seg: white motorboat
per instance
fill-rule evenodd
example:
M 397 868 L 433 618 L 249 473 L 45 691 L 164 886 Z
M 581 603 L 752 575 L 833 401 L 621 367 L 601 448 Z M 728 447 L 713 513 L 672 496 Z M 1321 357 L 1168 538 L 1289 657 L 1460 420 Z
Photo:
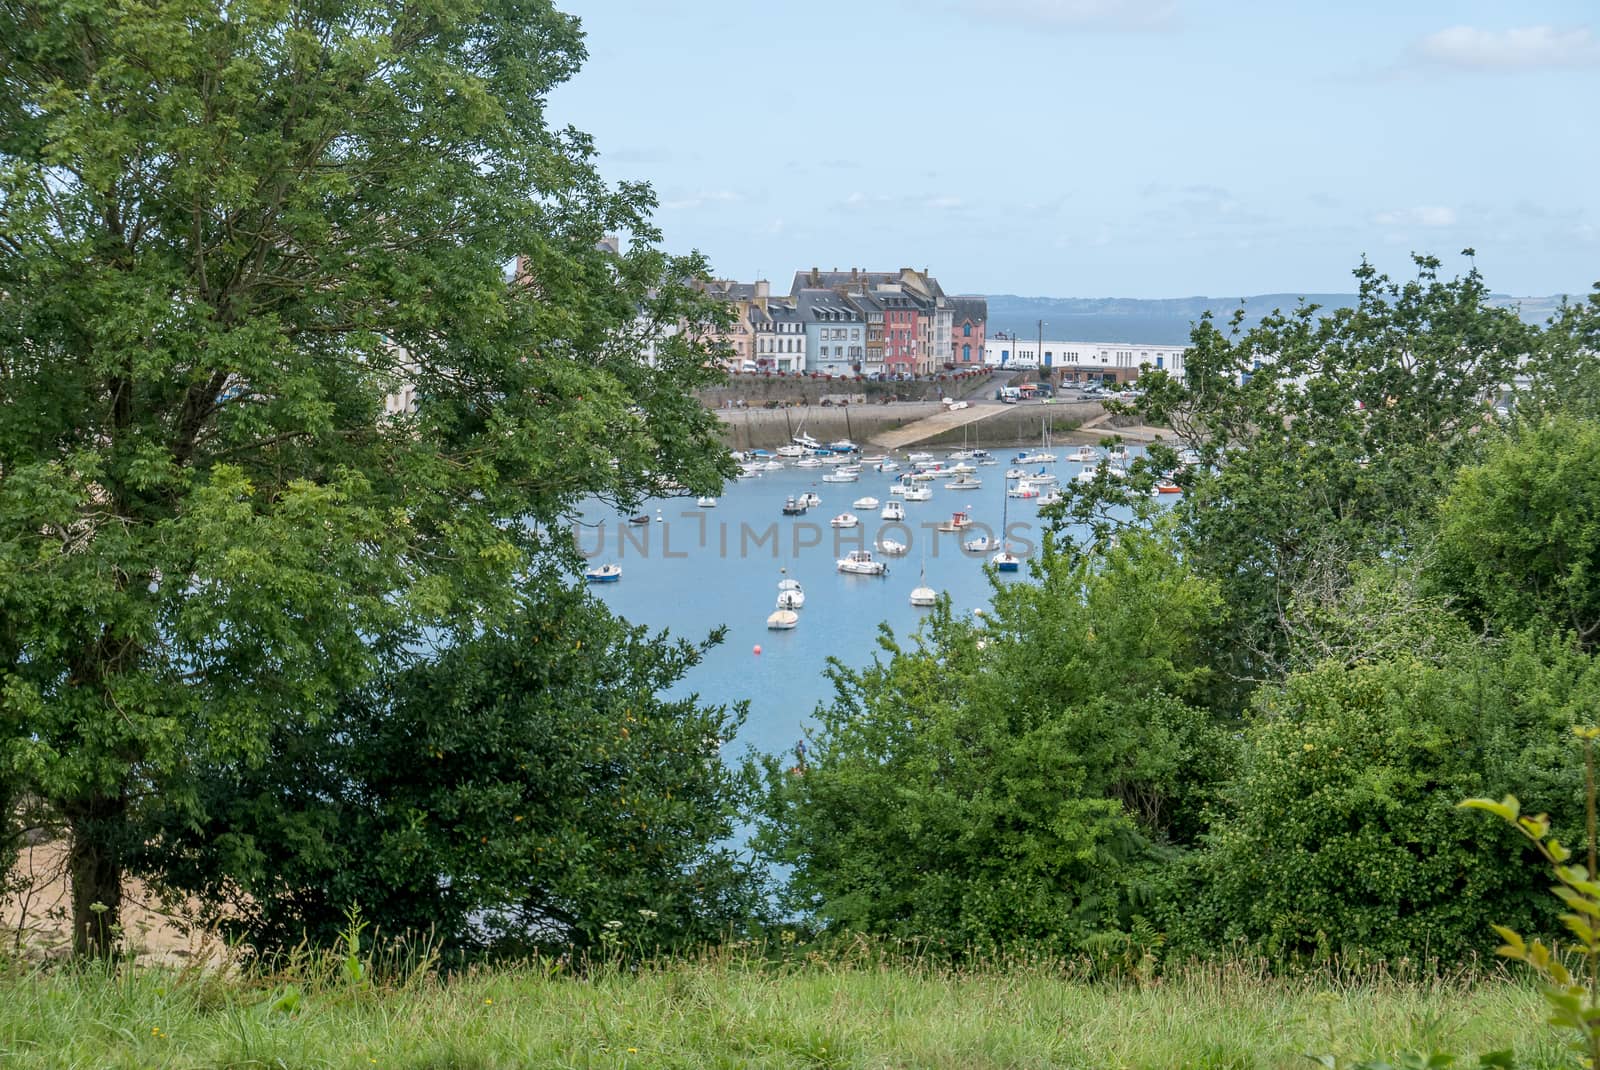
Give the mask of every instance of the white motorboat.
M 952 465 L 943 469 L 943 471 L 954 474 L 968 474 L 976 472 L 976 466 L 969 464 L 963 462 Z
M 861 463 L 869 465 L 877 465 L 882 463 L 887 459 L 885 455 L 877 454 L 872 455 L 863 455 L 859 458 Z
M 913 486 L 906 489 L 901 496 L 905 502 L 922 502 L 931 500 L 933 496 L 932 490 L 924 486 Z
M 780 610 L 798 610 L 804 607 L 805 600 L 804 592 L 793 590 L 780 590 L 777 597 L 776 608 Z
M 763 474 L 763 469 L 761 465 L 757 464 L 747 464 L 740 469 L 739 478 L 745 478 L 758 477 Z
M 808 510 L 809 506 L 802 500 L 791 496 L 786 498 L 781 508 L 782 515 L 789 516 L 793 516 L 804 515 Z
M 931 482 L 938 478 L 938 473 L 934 470 L 920 470 L 909 475 L 909 478 L 914 482 Z
M 999 572 L 1018 572 L 1020 565 L 1020 558 L 1005 549 L 991 557 L 991 562 Z
M 911 488 L 906 484 L 897 482 L 889 487 L 889 494 L 893 497 L 904 497 Z
M 785 579 L 779 581 L 778 588 L 781 591 L 803 591 L 802 585 L 795 579 L 786 577 Z M 785 574 L 787 570 L 782 570 Z
M 859 481 L 859 473 L 841 469 L 837 469 L 822 476 L 822 481 L 829 483 L 846 483 Z
M 1019 467 L 1014 467 L 1007 470 L 1005 474 L 1005 478 L 1014 480 L 1018 480 L 1027 478 L 1028 474 L 1026 470 Z
M 973 453 L 971 450 L 964 449 L 953 451 L 949 456 L 949 460 L 963 462 L 973 458 Z
M 844 558 L 838 559 L 836 563 L 838 571 L 849 574 L 862 575 L 886 575 L 888 570 L 886 563 L 874 559 L 869 551 L 857 550 L 851 552 Z
M 822 461 L 815 457 L 809 456 L 801 459 L 795 462 L 795 467 L 803 469 L 812 469 L 822 467 Z
M 1007 498 L 1028 499 L 1034 499 L 1040 497 L 1040 490 L 1028 480 L 1022 480 L 1014 487 L 1007 490 Z
M 771 630 L 789 630 L 795 628 L 800 616 L 792 610 L 784 609 L 778 609 L 767 617 L 767 628 Z
M 937 592 L 926 584 L 925 566 L 919 574 L 919 586 L 911 590 L 909 602 L 914 607 L 933 607 L 937 601 Z
M 901 467 L 900 463 L 892 459 L 886 459 L 877 463 L 877 471 L 884 473 L 898 471 Z
M 785 466 L 784 462 L 777 460 L 772 460 L 765 463 L 763 467 L 765 471 L 780 471 L 784 470 Z
M 974 539 L 962 542 L 963 551 L 973 553 L 986 553 L 1000 548 L 1000 541 L 990 535 L 986 534 Z
M 1107 459 L 1113 462 L 1117 462 L 1124 463 L 1128 461 L 1130 456 L 1128 449 L 1125 445 L 1116 445 L 1107 450 Z
M 1049 484 L 1057 482 L 1057 475 L 1048 472 L 1041 467 L 1036 473 L 1026 477 L 1029 482 L 1035 484 Z
M 894 539 L 879 539 L 875 545 L 877 550 L 882 554 L 892 556 L 898 556 L 906 554 L 909 548 L 906 544 Z
M 1090 464 L 1098 462 L 1100 458 L 1098 451 L 1093 447 L 1085 445 L 1079 447 L 1071 453 L 1067 454 L 1065 458 L 1068 462 Z
M 966 512 L 958 511 L 953 513 L 950 520 L 940 523 L 935 530 L 944 533 L 960 532 L 974 522 Z
M 845 529 L 858 527 L 859 522 L 859 518 L 854 514 L 846 512 L 836 516 L 830 521 L 831 526 L 838 529 Z
M 859 452 L 860 447 L 849 440 L 840 440 L 828 444 L 828 448 L 837 452 L 852 453 Z
M 1058 504 L 1065 500 L 1065 497 L 1060 490 L 1052 489 L 1046 493 L 1039 495 L 1036 504 L 1041 507 L 1049 506 Z
M 953 490 L 974 489 L 981 488 L 982 484 L 981 480 L 974 477 L 967 476 L 944 484 L 944 488 Z
M 873 510 L 879 508 L 880 504 L 879 499 L 869 496 L 865 496 L 854 501 L 853 508 L 865 510 Z
M 718 503 L 716 497 L 706 496 L 701 496 L 696 499 L 696 505 L 701 508 L 712 508 L 716 507 Z
M 913 466 L 919 474 L 939 470 L 943 468 L 943 462 L 935 460 L 931 459 L 914 462 Z
M 849 455 L 843 454 L 832 454 L 822 458 L 825 464 L 831 466 L 836 466 L 849 465 L 853 463 L 852 459 Z
M 915 452 L 907 454 L 907 460 L 915 464 L 919 462 L 931 461 L 934 459 L 932 454 L 925 452 Z
M 614 583 L 620 580 L 622 570 L 620 565 L 612 563 L 598 566 L 585 570 L 584 575 L 586 580 L 591 583 Z
M 902 521 L 905 517 L 905 512 L 901 501 L 891 500 L 884 504 L 880 514 L 881 519 L 889 521 Z
M 814 508 L 821 505 L 821 500 L 820 496 L 813 492 L 807 492 L 799 496 L 799 501 L 808 508 Z
M 1019 465 L 1029 464 L 1052 463 L 1057 461 L 1056 455 L 1041 450 L 1029 453 L 1022 454 L 1015 458 L 1015 463 Z
M 1081 484 L 1089 484 L 1094 482 L 1097 476 L 1098 470 L 1098 466 L 1085 466 L 1074 478 L 1074 482 Z
M 799 458 L 805 456 L 805 449 L 798 445 L 792 444 L 788 444 L 780 447 L 775 451 L 779 457 L 790 458 Z

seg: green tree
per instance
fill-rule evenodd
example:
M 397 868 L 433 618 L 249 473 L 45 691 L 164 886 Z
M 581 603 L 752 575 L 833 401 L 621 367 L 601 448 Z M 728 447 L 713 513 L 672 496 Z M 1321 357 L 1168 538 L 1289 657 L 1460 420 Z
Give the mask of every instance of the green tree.
M 1178 475 L 1186 493 L 1173 508 L 1180 519 L 1182 552 L 1199 574 L 1214 579 L 1229 610 L 1228 633 L 1217 638 L 1218 665 L 1236 685 L 1231 701 L 1241 709 L 1254 683 L 1281 676 L 1288 637 L 1284 613 L 1303 586 L 1379 554 L 1404 554 L 1432 532 L 1432 506 L 1458 467 L 1475 456 L 1493 424 L 1487 398 L 1511 381 L 1519 360 L 1537 351 L 1541 334 L 1508 310 L 1488 305 L 1489 291 L 1475 269 L 1455 279 L 1439 279 L 1437 259 L 1417 257 L 1418 277 L 1398 284 L 1365 263 L 1355 273 L 1360 287 L 1354 307 L 1326 310 L 1307 304 L 1243 330 L 1241 312 L 1227 334 L 1205 318 L 1194 329 L 1182 381 L 1156 371 L 1140 381 L 1148 388 L 1139 406 L 1151 422 L 1166 423 L 1199 460 Z M 1126 486 L 1106 481 L 1077 494 L 1062 510 L 1063 520 L 1091 522 L 1091 532 L 1101 538 L 1127 522 L 1127 511 L 1151 476 Z M 1176 463 L 1171 451 L 1157 451 L 1151 469 Z
M 1481 463 L 1462 469 L 1440 505 L 1438 548 L 1430 573 L 1475 623 L 1499 630 L 1516 630 L 1538 622 L 1571 632 L 1585 649 L 1593 649 L 1600 638 L 1600 490 L 1592 476 L 1600 467 L 1600 423 L 1568 417 L 1554 417 L 1520 426 L 1511 438 L 1494 443 Z
M 0 760 L 12 786 L 52 802 L 70 827 L 73 916 L 78 950 L 104 952 L 113 938 L 125 862 L 141 841 L 140 814 L 149 800 L 199 807 L 191 772 L 194 759 L 266 762 L 272 730 L 336 715 L 338 699 L 417 656 L 422 640 L 492 628 L 514 608 L 516 579 L 540 559 L 574 552 L 552 532 L 584 494 L 629 503 L 667 479 L 709 491 L 726 469 L 713 420 L 686 393 L 710 376 L 696 330 L 664 335 L 664 325 L 710 316 L 686 282 L 704 268 L 655 251 L 648 189 L 601 182 L 585 135 L 546 127 L 544 98 L 583 58 L 579 25 L 543 0 L 489 0 L 414 8 L 340 0 L 316 4 L 21 1 L 0 16 L 0 614 Z M 635 236 L 624 256 L 595 248 L 608 230 Z M 385 400 L 408 383 L 420 401 L 414 412 Z M 641 333 L 659 340 L 654 368 L 641 358 Z
M 1102 554 L 1076 561 L 1047 557 L 1034 584 L 997 587 L 991 611 L 979 621 L 957 619 L 943 603 L 909 647 L 884 634 L 885 657 L 859 673 L 835 665 L 836 699 L 818 712 L 820 725 L 797 765 L 767 758 L 758 845 L 792 869 L 791 902 L 833 928 L 946 941 L 954 947 L 1022 942 L 1074 949 L 1105 933 L 1127 930 L 1142 904 L 1143 868 L 1198 837 L 1203 800 L 1225 763 L 1226 741 L 1184 697 L 1199 685 L 1198 623 L 1218 609 L 1213 588 L 1188 574 L 1159 535 L 1139 531 Z
M 741 928 L 761 912 L 757 881 L 724 844 L 733 834 L 734 779 L 717 752 L 743 721 L 744 712 L 658 697 L 700 658 L 700 649 L 628 627 L 583 592 L 568 590 L 557 578 L 540 584 L 525 607 L 492 632 L 464 640 L 438 657 L 366 684 L 319 721 L 282 721 L 267 734 L 268 761 L 226 760 L 206 764 L 196 773 L 202 822 L 175 808 L 146 848 L 170 888 L 199 899 L 210 921 L 241 935 L 259 950 L 334 942 L 352 903 L 384 932 L 429 932 L 455 953 L 477 947 L 569 949 L 593 946 L 612 921 L 645 950 L 676 947 Z
M 1397 651 L 1375 661 L 1327 661 L 1258 692 L 1259 711 L 1244 736 L 1237 774 L 1225 785 L 1205 849 L 1193 857 L 1192 886 L 1180 900 L 1182 920 L 1173 926 L 1180 946 L 1197 949 L 1244 945 L 1277 960 L 1314 958 L 1326 954 L 1454 962 L 1492 949 L 1490 921 L 1548 933 L 1554 921 L 1540 890 L 1529 885 L 1511 837 L 1462 819 L 1454 804 L 1463 794 L 1502 793 L 1509 785 L 1553 812 L 1581 813 L 1581 771 L 1570 766 L 1570 727 L 1583 721 L 1600 695 L 1600 677 L 1591 661 L 1563 641 L 1527 633 L 1487 646 L 1445 613 L 1434 613 L 1433 649 L 1424 654 Z

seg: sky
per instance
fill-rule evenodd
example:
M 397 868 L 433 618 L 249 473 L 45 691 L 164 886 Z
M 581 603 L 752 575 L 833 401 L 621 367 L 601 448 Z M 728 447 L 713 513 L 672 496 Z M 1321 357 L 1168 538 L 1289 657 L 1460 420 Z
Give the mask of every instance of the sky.
M 660 199 L 655 219 L 671 252 L 703 251 L 720 277 L 770 279 L 785 292 L 795 269 L 930 267 L 948 292 L 1065 297 L 1167 297 L 1351 291 L 1350 272 L 1364 256 L 1392 275 L 1409 275 L 1412 251 L 1436 254 L 1453 273 L 1468 246 L 1493 290 L 1520 296 L 1586 292 L 1600 277 L 1600 10 L 1598 0 L 1257 2 L 1213 0 L 803 0 L 715 4 L 685 0 L 557 0 L 583 21 L 590 56 L 581 73 L 550 96 L 549 119 L 594 135 L 606 179 L 648 181 Z

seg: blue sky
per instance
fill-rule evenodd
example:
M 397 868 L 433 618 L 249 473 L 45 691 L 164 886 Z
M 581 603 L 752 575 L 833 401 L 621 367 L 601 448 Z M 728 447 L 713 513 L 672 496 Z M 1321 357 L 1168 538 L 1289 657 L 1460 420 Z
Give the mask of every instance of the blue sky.
M 1364 253 L 1393 274 L 1407 274 L 1411 250 L 1435 252 L 1454 270 L 1468 245 L 1494 290 L 1520 295 L 1586 291 L 1600 276 L 1600 8 L 1595 1 L 1501 3 L 1351 0 L 1320 4 L 1160 0 L 821 0 L 720 4 L 674 0 L 557 0 L 584 21 L 591 59 L 550 101 L 550 119 L 594 134 L 607 178 L 649 181 L 661 199 L 656 218 L 671 250 L 702 249 L 720 275 L 783 283 L 801 267 L 931 267 L 951 291 L 1034 295 L 1152 297 L 1350 290 L 1350 270 Z

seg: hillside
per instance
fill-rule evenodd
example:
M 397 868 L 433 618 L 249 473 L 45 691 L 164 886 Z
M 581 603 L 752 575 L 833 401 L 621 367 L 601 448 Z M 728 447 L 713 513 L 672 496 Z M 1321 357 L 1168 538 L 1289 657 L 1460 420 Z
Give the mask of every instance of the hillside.
M 1208 310 L 1220 321 L 1226 321 L 1243 302 L 1248 325 L 1275 309 L 1290 310 L 1303 300 L 1328 308 L 1346 307 L 1354 302 L 1355 294 L 1310 294 L 1276 293 L 1243 297 L 1193 297 L 1162 299 L 1025 297 L 1014 295 L 988 295 L 988 331 L 1016 332 L 1027 338 L 1037 333 L 1039 320 L 1044 320 L 1046 337 L 1096 342 L 1125 341 L 1158 344 L 1180 344 L 1188 341 L 1191 324 Z M 1517 298 L 1495 294 L 1494 303 L 1517 308 L 1528 322 L 1543 323 L 1559 306 L 1560 296 Z

